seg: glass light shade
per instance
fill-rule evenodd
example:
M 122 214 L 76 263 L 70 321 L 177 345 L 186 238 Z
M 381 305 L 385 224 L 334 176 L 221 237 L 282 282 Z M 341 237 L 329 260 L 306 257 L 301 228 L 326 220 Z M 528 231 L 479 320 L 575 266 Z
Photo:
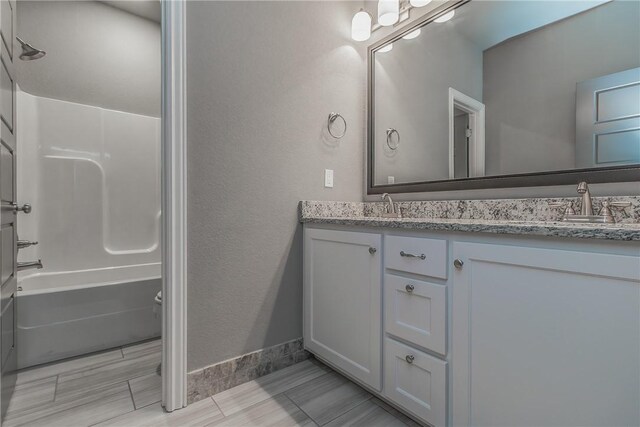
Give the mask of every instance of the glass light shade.
M 453 18 L 455 14 L 455 10 L 451 10 L 451 11 L 435 19 L 434 22 L 439 23 L 443 23 L 448 21 Z
M 391 43 L 381 48 L 376 52 L 380 53 L 385 53 L 391 51 L 393 48 L 393 43 Z
M 431 2 L 433 0 L 410 0 L 410 2 L 411 6 L 416 7 L 421 7 L 425 6 Z
M 398 22 L 399 18 L 399 0 L 378 0 L 378 23 L 382 26 L 390 26 Z
M 419 36 L 421 32 L 421 29 L 416 29 L 418 30 L 413 31 L 402 37 L 402 38 L 406 40 L 410 40 L 415 38 Z
M 362 10 L 355 14 L 352 20 L 351 35 L 353 40 L 358 41 L 365 41 L 369 39 L 371 35 L 371 16 L 365 11 Z

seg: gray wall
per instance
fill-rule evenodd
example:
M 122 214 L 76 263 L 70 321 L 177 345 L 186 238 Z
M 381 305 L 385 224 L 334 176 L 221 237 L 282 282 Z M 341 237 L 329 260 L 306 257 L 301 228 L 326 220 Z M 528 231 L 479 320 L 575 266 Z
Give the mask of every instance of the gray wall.
M 365 108 L 365 45 L 350 41 L 350 20 L 361 4 L 353 2 L 206 2 L 188 1 L 187 6 L 188 170 L 188 369 L 193 370 L 247 352 L 302 336 L 302 244 L 301 227 L 297 219 L 297 202 L 302 199 L 331 200 L 362 200 Z M 333 111 L 342 113 L 350 125 L 347 135 L 338 142 L 328 137 L 325 128 L 328 114 Z M 324 168 L 335 169 L 334 189 L 323 189 Z
M 473 42 L 462 35 L 454 25 L 431 24 L 424 27 L 416 39 L 395 41 L 391 52 L 375 53 L 375 152 L 376 156 L 375 179 L 376 184 L 387 184 L 387 176 L 395 176 L 395 183 L 448 179 L 449 175 L 449 113 L 448 108 L 449 86 L 477 100 L 482 100 L 482 51 Z M 386 131 L 389 127 L 397 129 L 401 137 L 400 146 L 395 150 L 389 150 L 386 141 Z
M 134 113 L 160 117 L 160 84 L 161 74 L 160 27 L 157 23 L 95 1 L 19 1 L 17 11 L 17 34 L 26 41 L 48 52 L 45 57 L 36 61 L 17 61 L 18 83 L 23 91 L 36 95 Z
M 486 174 L 490 175 L 568 169 L 575 168 L 576 84 L 581 81 L 640 66 L 640 31 L 638 23 L 640 16 L 640 1 L 615 1 L 507 41 L 484 52 L 484 102 L 486 106 Z

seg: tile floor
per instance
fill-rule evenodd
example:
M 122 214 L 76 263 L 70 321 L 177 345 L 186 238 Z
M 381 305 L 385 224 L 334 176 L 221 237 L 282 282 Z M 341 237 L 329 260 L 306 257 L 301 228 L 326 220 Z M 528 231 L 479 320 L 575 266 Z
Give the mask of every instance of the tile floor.
M 64 426 L 68 427 L 97 425 L 134 427 L 141 426 L 352 426 L 418 426 L 413 421 L 374 397 L 362 388 L 313 359 L 305 361 L 220 393 L 172 413 L 165 413 L 161 406 L 160 378 L 156 371 L 160 358 L 160 341 L 156 340 L 140 344 L 19 372 L 18 384 L 7 415 L 6 426 L 29 425 Z

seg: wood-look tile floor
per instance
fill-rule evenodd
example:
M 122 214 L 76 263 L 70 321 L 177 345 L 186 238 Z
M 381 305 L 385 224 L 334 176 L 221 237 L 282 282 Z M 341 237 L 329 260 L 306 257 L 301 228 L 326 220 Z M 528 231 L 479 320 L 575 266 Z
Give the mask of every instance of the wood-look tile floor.
M 160 359 L 159 340 L 19 372 L 18 384 L 7 415 L 6 426 L 29 425 L 64 426 L 122 426 L 127 427 L 150 426 L 315 426 L 358 426 L 369 427 L 418 426 L 413 421 L 374 397 L 362 388 L 313 359 L 308 360 L 230 389 L 171 413 L 164 412 L 160 404 L 160 379 L 155 371 Z

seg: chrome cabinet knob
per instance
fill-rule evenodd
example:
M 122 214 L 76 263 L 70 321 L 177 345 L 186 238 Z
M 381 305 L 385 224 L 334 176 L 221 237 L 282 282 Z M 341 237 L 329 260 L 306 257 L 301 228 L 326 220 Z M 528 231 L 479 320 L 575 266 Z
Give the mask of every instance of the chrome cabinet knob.
M 31 213 L 32 209 L 32 206 L 29 204 L 24 204 L 22 207 L 18 206 L 18 204 L 14 203 L 10 204 L 13 208 L 14 212 L 18 212 L 21 211 L 27 214 Z
M 406 362 L 410 364 L 412 364 L 414 362 L 415 356 L 411 355 L 406 355 L 405 358 Z
M 371 255 L 374 255 L 377 251 L 377 249 L 373 247 L 369 247 L 369 249 L 368 250 Z
M 453 263 L 453 264 L 456 269 L 460 269 L 462 268 L 464 264 L 462 260 L 458 259 L 455 259 Z
M 415 288 L 413 284 L 407 284 L 405 287 L 406 291 L 409 293 L 413 292 Z

